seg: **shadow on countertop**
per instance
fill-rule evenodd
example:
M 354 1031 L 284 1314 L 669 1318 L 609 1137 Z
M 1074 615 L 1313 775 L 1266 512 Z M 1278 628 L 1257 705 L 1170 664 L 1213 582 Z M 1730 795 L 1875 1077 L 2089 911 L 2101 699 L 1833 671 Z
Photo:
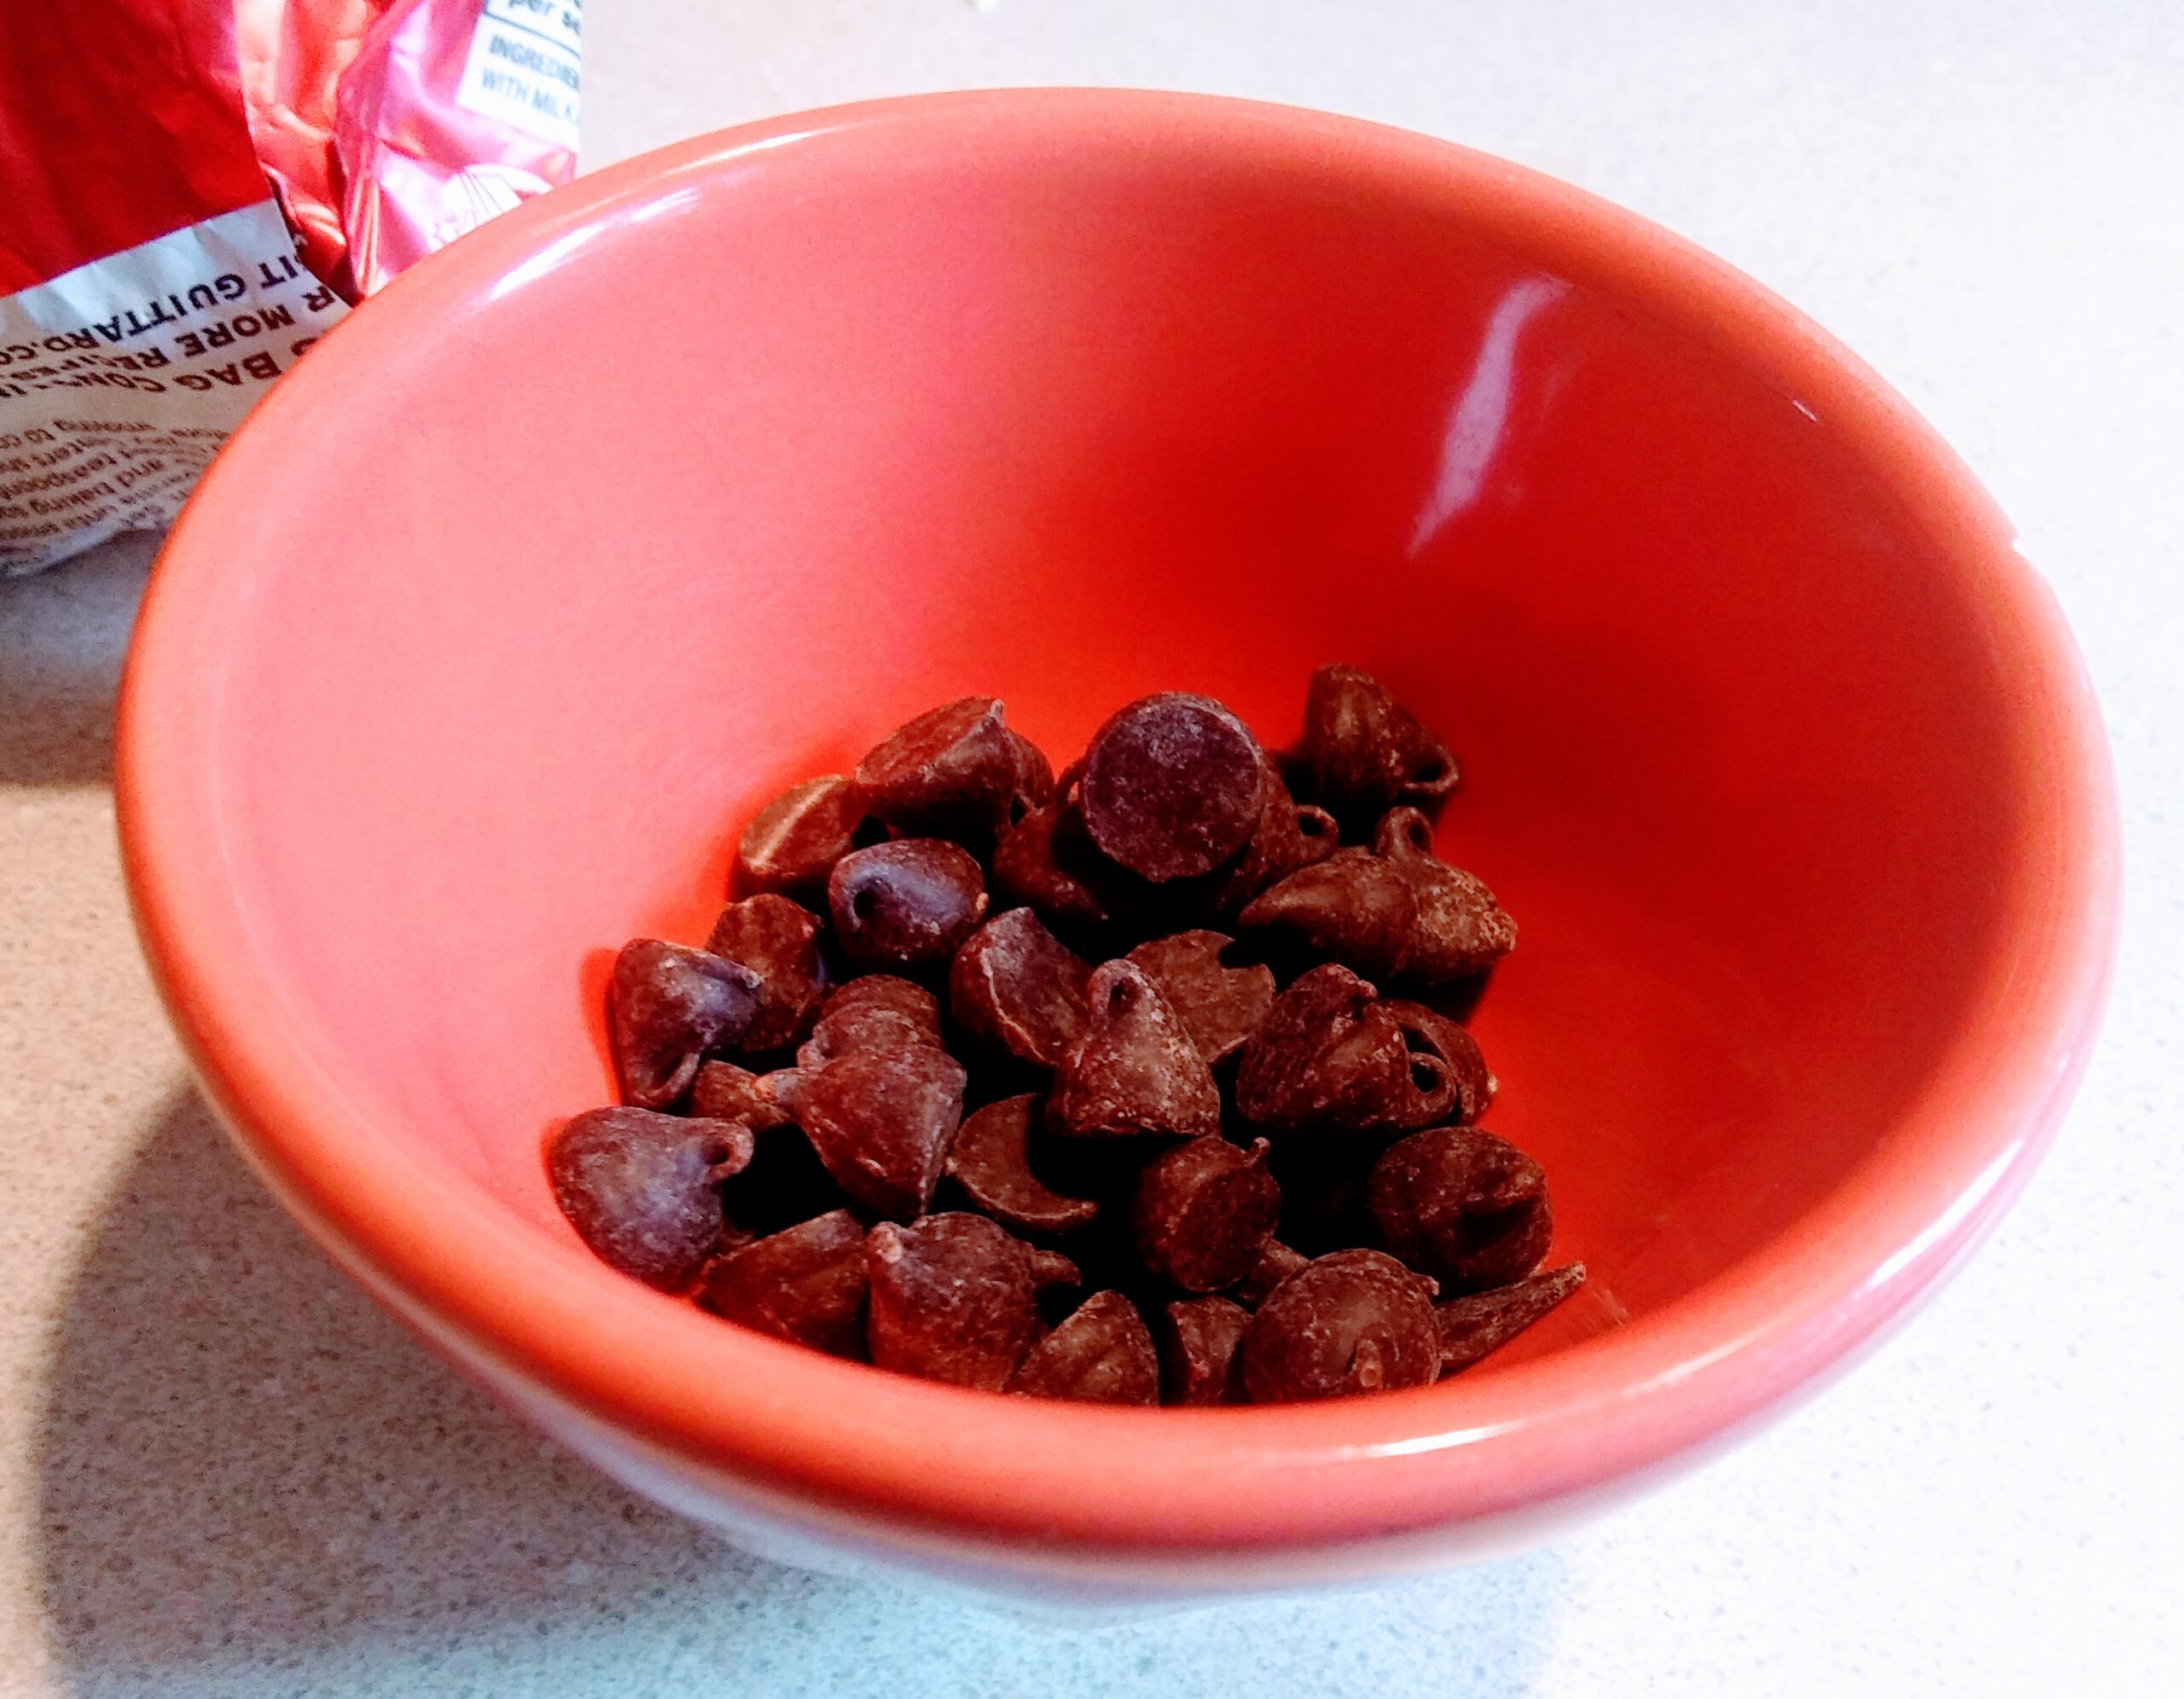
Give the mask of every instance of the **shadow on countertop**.
M 79 786 L 102 784 L 110 778 L 114 700 L 137 606 L 160 535 L 130 532 L 40 575 L 0 581 L 0 785 Z
M 1374 1592 L 1231 1606 L 1095 1629 L 1058 1629 L 762 1563 L 640 1501 L 532 1434 L 428 1356 L 326 1262 L 248 1176 L 194 1092 L 178 1090 L 90 1233 L 49 1360 L 37 1462 L 47 1627 L 67 1691 L 107 1699 L 242 1695 L 734 1695 L 1223 1693 L 1246 1687 L 1327 1695 L 1511 1695 L 1528 1691 L 1560 1587 L 1553 1552 Z

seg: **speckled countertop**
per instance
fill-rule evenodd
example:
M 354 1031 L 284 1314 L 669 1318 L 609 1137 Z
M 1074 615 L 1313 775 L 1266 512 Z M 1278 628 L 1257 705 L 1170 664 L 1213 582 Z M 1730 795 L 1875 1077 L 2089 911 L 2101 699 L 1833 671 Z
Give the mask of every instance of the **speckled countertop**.
M 1983 1256 L 1857 1372 L 1726 1460 L 1542 1551 L 1374 1592 L 1222 1608 L 1100 1629 L 1033 1626 L 751 1561 L 629 1497 L 532 1437 L 428 1360 L 318 1258 L 231 1159 L 194 1093 L 136 960 L 116 866 L 107 771 L 113 680 L 150 548 L 132 538 L 43 580 L 0 588 L 0 1695 L 433 1696 L 1207 1695 L 1450 1696 L 2171 1694 L 2184 1685 L 2184 11 L 2171 0 L 1633 5 L 1626 0 L 594 0 L 585 83 L 588 164 L 764 113 L 921 87 L 1066 81 L 1207 88 L 1342 109 L 1446 135 L 1546 168 L 1659 219 L 1742 265 L 1836 330 L 1911 397 L 1991 484 L 2074 620 L 2110 716 L 2129 832 L 2128 928 L 2106 1037 L 2053 1157 Z

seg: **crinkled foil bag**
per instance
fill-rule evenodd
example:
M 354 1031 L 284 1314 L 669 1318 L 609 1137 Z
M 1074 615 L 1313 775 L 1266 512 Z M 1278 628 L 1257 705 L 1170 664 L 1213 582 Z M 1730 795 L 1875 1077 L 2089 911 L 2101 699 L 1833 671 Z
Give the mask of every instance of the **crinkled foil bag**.
M 261 395 L 350 309 L 407 266 L 520 200 L 570 178 L 576 161 L 582 0 L 0 0 L 0 575 L 34 572 L 120 531 L 165 526 L 219 444 Z

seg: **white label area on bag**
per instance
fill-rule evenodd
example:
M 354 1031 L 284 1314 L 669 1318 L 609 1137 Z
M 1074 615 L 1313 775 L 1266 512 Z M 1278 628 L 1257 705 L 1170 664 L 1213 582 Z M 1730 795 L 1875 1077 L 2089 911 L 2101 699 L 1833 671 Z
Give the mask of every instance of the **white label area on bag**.
M 0 574 L 31 572 L 123 531 L 165 525 L 222 441 L 279 375 L 347 310 L 345 303 L 301 265 L 279 206 L 270 200 L 160 236 L 0 300 Z
M 462 107 L 573 151 L 578 146 L 583 0 L 487 0 L 475 29 L 455 99 Z

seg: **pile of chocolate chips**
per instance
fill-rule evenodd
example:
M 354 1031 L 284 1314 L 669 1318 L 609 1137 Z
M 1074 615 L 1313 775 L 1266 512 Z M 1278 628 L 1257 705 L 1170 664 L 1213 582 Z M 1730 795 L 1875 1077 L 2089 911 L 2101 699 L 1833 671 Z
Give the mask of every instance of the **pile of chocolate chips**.
M 1478 1126 L 1497 1084 L 1461 1020 L 1516 929 L 1482 882 L 1433 855 L 1431 815 L 1458 783 L 1450 752 L 1368 675 L 1331 665 L 1311 679 L 1301 744 L 1279 763 L 1230 710 L 1200 695 L 1155 694 L 1115 713 L 1060 779 L 989 698 L 952 702 L 913 720 L 868 753 L 854 774 L 810 780 L 764 807 L 740 840 L 734 901 L 701 949 L 644 938 L 624 948 L 612 973 L 610 1029 L 626 1104 L 578 1116 L 549 1141 L 555 1197 L 582 1238 L 613 1267 L 758 1331 L 900 1371 L 1000 1392 L 1134 1404 L 1288 1401 L 1418 1386 L 1483 1358 L 1577 1290 L 1581 1264 L 1538 1273 L 1553 1232 L 1545 1177 L 1532 1159 Z

